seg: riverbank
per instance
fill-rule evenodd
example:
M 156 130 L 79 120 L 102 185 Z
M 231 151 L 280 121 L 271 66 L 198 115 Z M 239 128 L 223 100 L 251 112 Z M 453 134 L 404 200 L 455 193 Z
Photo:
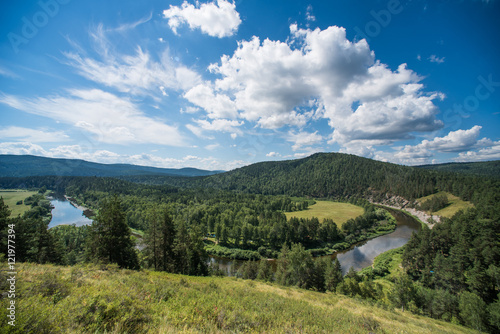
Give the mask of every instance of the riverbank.
M 90 209 L 80 205 L 77 203 L 76 199 L 73 198 L 66 195 L 64 195 L 64 197 L 71 205 L 77 209 L 82 211 L 84 216 L 90 219 L 91 219 L 96 215 L 94 211 Z
M 370 199 L 370 203 L 377 205 L 381 207 L 385 207 L 401 211 L 408 214 L 414 218 L 422 224 L 432 229 L 435 224 L 440 222 L 440 217 L 436 215 L 431 215 L 423 211 L 418 210 L 414 208 L 409 207 L 410 202 L 407 200 L 400 197 L 388 197 L 387 199 L 381 202 L 376 202 Z
M 334 255 L 340 252 L 345 252 L 350 250 L 363 243 L 376 238 L 393 233 L 397 228 L 398 224 L 396 219 L 389 211 L 384 210 L 386 219 L 378 222 L 368 229 L 364 230 L 357 230 L 354 234 L 348 235 L 345 239 L 334 242 L 329 242 L 310 244 L 307 250 L 315 257 Z M 210 256 L 220 258 L 224 258 L 228 260 L 250 260 L 252 261 L 262 259 L 276 259 L 279 254 L 279 250 L 273 249 L 267 246 L 262 246 L 257 249 L 256 248 L 250 249 L 232 248 L 221 245 L 209 240 L 205 240 L 205 249 Z

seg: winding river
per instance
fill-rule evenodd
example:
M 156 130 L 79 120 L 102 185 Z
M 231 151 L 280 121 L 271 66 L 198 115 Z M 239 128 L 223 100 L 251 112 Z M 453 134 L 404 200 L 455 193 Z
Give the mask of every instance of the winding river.
M 394 232 L 372 239 L 357 243 L 347 250 L 327 256 L 333 259 L 338 258 L 344 274 L 352 267 L 358 271 L 372 264 L 375 257 L 382 253 L 392 249 L 400 247 L 407 243 L 413 232 L 418 232 L 422 225 L 414 218 L 400 211 L 386 208 L 397 220 L 397 226 Z M 231 276 L 241 265 L 245 261 L 215 257 L 211 257 L 210 262 L 219 265 L 217 266 Z M 275 262 L 275 260 L 270 261 Z
M 380 254 L 389 250 L 400 247 L 407 243 L 413 232 L 419 231 L 421 227 L 420 223 L 414 218 L 407 214 L 397 210 L 386 208 L 397 220 L 397 227 L 394 232 L 372 239 L 361 242 L 353 245 L 350 249 L 327 256 L 333 259 L 338 258 L 344 274 L 352 267 L 358 271 L 372 264 L 375 257 Z M 74 206 L 70 202 L 65 199 L 52 199 L 51 202 L 54 207 L 52 211 L 52 219 L 48 228 L 63 224 L 74 224 L 78 226 L 91 224 L 92 220 L 86 217 L 83 213 L 81 209 Z M 244 261 L 215 257 L 210 257 L 210 262 L 217 265 L 230 276 L 241 266 Z M 270 260 L 274 266 L 276 260 Z

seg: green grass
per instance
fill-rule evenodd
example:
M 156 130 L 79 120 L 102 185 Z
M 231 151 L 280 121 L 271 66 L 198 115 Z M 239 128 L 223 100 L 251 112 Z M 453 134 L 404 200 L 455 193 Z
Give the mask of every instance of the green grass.
M 9 298 L 0 299 L 0 332 L 19 333 L 227 333 L 439 333 L 476 333 L 463 327 L 397 310 L 387 310 L 371 305 L 365 301 L 330 293 L 326 294 L 266 283 L 225 277 L 192 277 L 158 272 L 121 270 L 113 266 L 86 266 L 64 267 L 50 265 L 16 264 L 16 327 L 9 327 L 5 320 Z M 3 285 L 6 277 L 0 277 Z
M 302 211 L 288 212 L 286 214 L 288 220 L 292 217 L 303 218 L 308 218 L 317 217 L 321 223 L 325 219 L 332 219 L 339 227 L 345 222 L 350 219 L 353 219 L 363 214 L 364 210 L 363 208 L 352 204 L 346 203 L 335 202 L 327 201 L 316 201 L 316 203 L 312 205 L 306 210 Z
M 16 217 L 23 214 L 24 212 L 29 210 L 31 206 L 27 206 L 23 204 L 19 205 L 15 205 L 19 201 L 23 201 L 24 199 L 37 193 L 33 191 L 19 190 L 8 190 L 2 189 L 0 191 L 0 195 L 3 199 L 5 204 L 8 206 L 11 211 L 11 217 Z
M 466 210 L 464 209 L 475 207 L 471 202 L 461 200 L 460 198 L 449 193 L 442 191 L 441 192 L 417 199 L 418 203 L 422 203 L 431 198 L 438 195 L 445 194 L 448 198 L 450 204 L 446 207 L 438 211 L 431 213 L 434 215 L 450 218 L 456 213 L 461 210 Z

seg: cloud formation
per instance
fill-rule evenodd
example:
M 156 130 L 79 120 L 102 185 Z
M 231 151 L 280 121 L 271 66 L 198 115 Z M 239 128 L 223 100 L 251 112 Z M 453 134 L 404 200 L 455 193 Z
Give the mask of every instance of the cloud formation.
M 186 138 L 181 134 L 176 126 L 166 124 L 160 120 L 147 117 L 129 98 L 121 98 L 98 89 L 84 90 L 75 90 L 69 90 L 67 96 L 58 95 L 44 98 L 24 98 L 11 95 L 0 95 L 0 102 L 18 110 L 33 114 L 50 118 L 58 122 L 65 123 L 92 135 L 93 140 L 103 143 L 124 145 L 135 143 L 161 144 L 171 146 L 186 146 Z
M 66 63 L 76 69 L 80 75 L 94 82 L 116 89 L 121 92 L 137 95 L 166 95 L 165 89 L 186 90 L 201 82 L 200 75 L 188 68 L 172 61 L 167 49 L 162 53 L 159 60 L 155 61 L 149 53 L 144 51 L 137 45 L 135 55 L 127 55 L 116 52 L 109 41 L 104 26 L 100 25 L 90 32 L 95 44 L 95 49 L 99 55 L 98 59 L 87 56 L 85 52 L 65 52 Z
M 175 34 L 179 34 L 177 30 L 182 24 L 187 24 L 191 30 L 198 29 L 209 36 L 221 38 L 234 35 L 242 21 L 241 20 L 239 14 L 236 10 L 236 4 L 224 0 L 219 0 L 216 2 L 205 3 L 195 6 L 184 1 L 181 7 L 170 5 L 169 9 L 163 11 L 163 15 L 168 21 L 169 26 Z
M 437 130 L 444 125 L 435 117 L 439 111 L 432 101 L 445 97 L 439 93 L 425 93 L 424 86 L 419 82 L 423 79 L 402 63 L 395 72 L 377 60 L 365 40 L 354 42 L 348 41 L 344 27 L 331 26 L 324 30 L 299 29 L 296 25 L 290 25 L 291 36 L 286 42 L 265 40 L 254 37 L 248 41 L 240 41 L 232 56 L 223 55 L 219 63 L 209 65 L 209 70 L 221 77 L 212 83 L 206 82 L 184 94 L 188 100 L 207 111 L 209 117 L 237 117 L 256 123 L 263 128 L 274 129 L 286 126 L 304 127 L 311 119 L 326 118 L 332 130 L 330 142 L 346 147 L 353 141 L 386 144 L 399 140 L 412 138 L 413 133 L 423 133 Z M 310 109 L 310 100 L 320 107 L 315 111 Z
M 436 137 L 431 140 L 423 140 L 420 144 L 412 146 L 411 145 L 407 145 L 401 150 L 393 155 L 399 162 L 408 163 L 426 163 L 428 159 L 434 156 L 435 152 L 442 153 L 449 153 L 462 152 L 491 145 L 492 145 L 492 141 L 486 138 L 478 140 L 481 128 L 481 126 L 476 125 L 470 129 L 464 130 L 451 131 L 445 137 Z M 478 158 L 476 160 L 481 160 L 476 152 L 469 152 L 465 153 L 460 153 L 459 156 L 465 159 L 468 153 L 470 157 Z M 483 151 L 483 154 L 478 154 L 481 156 L 487 152 Z

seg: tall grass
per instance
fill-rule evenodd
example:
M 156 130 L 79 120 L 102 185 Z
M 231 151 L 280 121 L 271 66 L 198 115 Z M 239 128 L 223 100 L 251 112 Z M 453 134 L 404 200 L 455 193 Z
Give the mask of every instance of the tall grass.
M 472 333 L 473 331 L 451 324 L 396 311 L 375 307 L 364 301 L 333 294 L 320 293 L 255 281 L 248 281 L 234 278 L 194 277 L 147 271 L 120 270 L 113 266 L 90 266 L 61 267 L 49 265 L 17 264 L 16 327 L 11 327 L 5 323 L 7 298 L 0 300 L 1 333 L 259 333 Z

